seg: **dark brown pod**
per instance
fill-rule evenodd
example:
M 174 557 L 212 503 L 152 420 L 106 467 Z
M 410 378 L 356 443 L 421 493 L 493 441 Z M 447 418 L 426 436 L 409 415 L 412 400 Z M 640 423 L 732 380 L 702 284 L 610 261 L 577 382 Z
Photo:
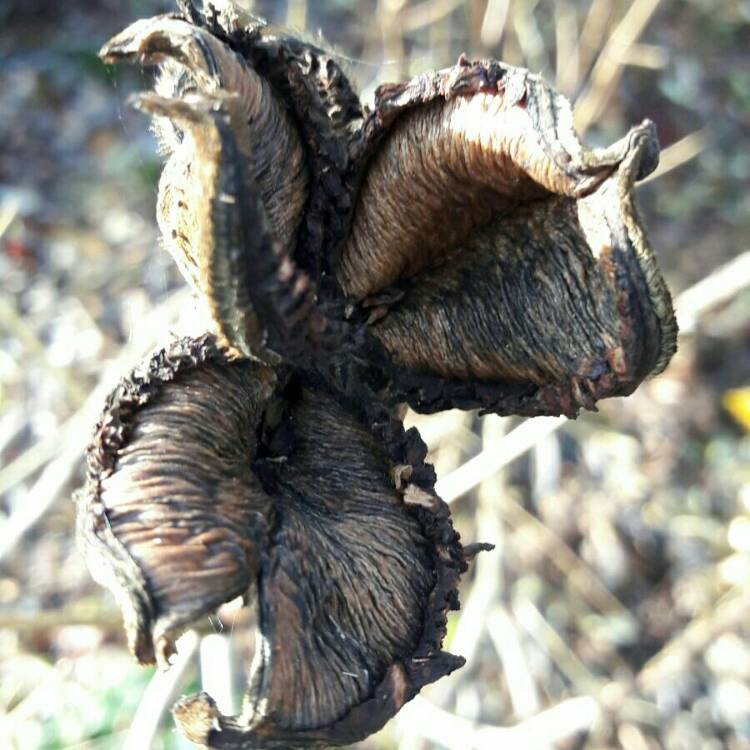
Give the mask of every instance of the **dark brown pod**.
M 218 9 L 209 4 L 206 15 L 184 2 L 185 18 L 167 15 L 137 21 L 104 45 L 100 54 L 105 62 L 129 61 L 159 68 L 155 93 L 137 97 L 136 105 L 154 116 L 154 125 L 167 159 L 160 182 L 157 214 L 164 242 L 188 282 L 205 298 L 221 339 L 245 355 L 274 352 L 298 363 L 307 363 L 321 347 L 327 352 L 347 345 L 348 334 L 341 315 L 330 316 L 310 305 L 316 291 L 308 275 L 309 270 L 319 281 L 319 265 L 326 245 L 339 236 L 351 206 L 350 191 L 342 183 L 349 164 L 348 139 L 354 123 L 362 123 L 359 102 L 342 72 L 330 56 L 313 46 L 277 33 L 252 17 L 240 18 L 230 4 Z
M 88 452 L 88 480 L 77 501 L 79 534 L 93 577 L 113 590 L 122 608 L 131 648 L 140 661 L 166 664 L 179 631 L 239 594 L 258 598 L 258 647 L 241 716 L 221 717 L 208 695 L 184 699 L 174 711 L 183 734 L 210 747 L 227 748 L 350 743 L 380 728 L 419 688 L 460 666 L 464 660 L 441 651 L 447 611 L 458 606 L 456 586 L 467 560 L 444 503 L 434 494 L 434 471 L 423 462 L 427 451 L 415 430 L 404 432 L 402 424 L 363 397 L 358 404 L 343 403 L 314 375 L 271 368 L 258 362 L 230 357 L 210 337 L 179 341 L 135 370 L 110 396 Z

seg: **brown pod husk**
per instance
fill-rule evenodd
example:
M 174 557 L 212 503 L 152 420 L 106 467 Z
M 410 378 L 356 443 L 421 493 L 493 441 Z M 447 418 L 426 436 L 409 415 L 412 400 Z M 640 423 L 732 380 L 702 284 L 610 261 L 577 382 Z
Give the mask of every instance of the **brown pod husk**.
M 676 327 L 670 296 L 657 267 L 633 200 L 634 184 L 656 166 L 659 151 L 652 124 L 645 122 L 609 148 L 589 150 L 575 136 L 569 102 L 529 72 L 493 61 L 467 62 L 377 90 L 375 110 L 365 113 L 337 63 L 322 50 L 209 3 L 200 11 L 184 0 L 185 20 L 160 18 L 133 27 L 104 48 L 112 56 L 161 58 L 163 47 L 198 83 L 171 86 L 178 102 L 145 98 L 146 108 L 175 120 L 178 132 L 192 134 L 190 181 L 198 185 L 194 210 L 179 212 L 201 280 L 220 334 L 243 354 L 272 350 L 295 363 L 326 371 L 339 386 L 365 379 L 390 403 L 406 401 L 419 412 L 478 407 L 499 413 L 576 415 L 581 408 L 595 409 L 598 398 L 629 394 L 643 379 L 664 369 L 676 347 Z M 307 197 L 294 243 L 283 239 L 255 180 L 244 122 L 256 99 L 257 80 L 261 81 L 269 115 L 259 126 L 295 132 L 305 167 Z M 196 87 L 223 111 L 225 135 L 208 148 L 200 134 L 222 125 L 214 114 L 191 129 L 179 109 L 192 104 Z M 286 175 L 285 149 L 267 148 L 263 164 L 271 174 Z M 163 179 L 163 194 L 176 194 L 182 177 L 167 165 Z M 211 226 L 239 228 L 233 235 L 206 231 Z M 205 74 L 211 57 L 225 77 Z M 243 212 L 247 198 L 260 195 L 252 212 Z M 223 97 L 225 89 L 239 95 L 233 103 Z
M 460 666 L 464 660 L 441 652 L 448 610 L 458 607 L 456 586 L 467 560 L 444 503 L 434 493 L 434 471 L 423 462 L 427 451 L 415 430 L 407 431 L 382 408 L 362 395 L 356 405 L 333 395 L 317 375 L 231 357 L 210 338 L 180 340 L 133 372 L 110 396 L 88 452 L 88 480 L 77 499 L 79 536 L 93 576 L 113 590 L 123 611 L 131 648 L 140 661 L 167 663 L 177 634 L 186 626 L 238 595 L 257 596 L 259 625 L 248 693 L 240 717 L 221 717 L 209 696 L 201 695 L 182 700 L 174 710 L 178 726 L 187 737 L 210 747 L 231 748 L 342 744 L 360 740 L 383 725 L 421 687 Z
M 655 168 L 659 150 L 652 124 L 646 121 L 608 149 L 587 150 L 575 136 L 569 102 L 527 71 L 495 62 L 469 62 L 462 58 L 455 67 L 417 77 L 404 84 L 382 86 L 376 94 L 376 108 L 363 130 L 363 175 L 349 235 L 341 250 L 336 274 L 343 291 L 356 299 L 369 319 L 371 334 L 382 344 L 395 366 L 393 390 L 420 411 L 477 406 L 502 413 L 575 415 L 581 407 L 593 409 L 598 398 L 630 393 L 646 376 L 662 371 L 676 349 L 676 327 L 670 296 L 655 262 L 633 200 L 634 183 Z

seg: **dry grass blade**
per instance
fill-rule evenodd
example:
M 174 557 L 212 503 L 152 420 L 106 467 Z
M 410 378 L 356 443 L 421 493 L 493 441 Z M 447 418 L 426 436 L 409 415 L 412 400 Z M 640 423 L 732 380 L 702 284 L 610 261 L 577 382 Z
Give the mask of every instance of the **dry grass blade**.
M 81 441 L 73 437 L 65 445 L 63 452 L 53 461 L 49 463 L 39 478 L 29 490 L 27 501 L 21 504 L 0 527 L 2 534 L 0 538 L 0 561 L 8 556 L 23 537 L 41 518 L 67 485 L 82 460 Z M 86 428 L 90 427 L 88 420 L 86 420 Z M 88 430 L 84 433 L 88 436 Z
M 516 5 L 512 16 L 517 39 L 528 68 L 538 73 L 549 73 L 549 68 L 544 39 L 536 18 L 534 12 L 538 4 L 538 0 L 530 0 L 532 1 Z
M 508 11 L 510 4 L 509 0 L 488 0 L 484 16 L 481 27 L 480 37 L 482 44 L 487 47 L 492 47 L 498 44 L 503 36 L 508 15 Z
M 601 683 L 587 668 L 532 602 L 527 600 L 516 603 L 513 608 L 514 615 L 517 621 L 543 648 L 574 687 L 579 694 L 596 693 L 601 689 Z
M 576 104 L 574 116 L 576 128 L 582 135 L 602 113 L 610 100 L 626 63 L 628 51 L 637 41 L 660 4 L 660 0 L 635 0 L 610 36 L 591 73 L 589 85 Z
M 669 52 L 663 47 L 655 44 L 635 43 L 629 49 L 625 55 L 624 59 L 624 63 L 631 66 L 642 67 L 654 70 L 661 70 L 669 63 Z
M 540 698 L 514 621 L 503 606 L 496 606 L 487 619 L 487 630 L 502 664 L 513 710 L 516 716 L 522 719 L 532 716 L 541 709 Z
M 575 47 L 569 58 L 564 62 L 563 66 L 557 68 L 557 85 L 564 92 L 573 92 L 580 82 L 582 73 L 587 71 L 592 61 L 599 50 L 607 30 L 612 9 L 612 3 L 607 0 L 593 0 L 590 6 L 580 33 L 575 42 Z
M 403 30 L 408 33 L 435 24 L 464 4 L 462 0 L 427 0 L 412 6 L 405 6 L 401 12 L 400 19 Z
M 558 90 L 567 96 L 572 96 L 578 81 L 577 70 L 578 72 L 577 15 L 575 6 L 567 1 L 555 3 L 555 10 L 556 82 Z
M 0 239 L 2 239 L 7 231 L 18 216 L 18 206 L 14 203 L 7 207 L 3 207 L 0 211 Z
M 639 184 L 639 186 L 647 184 L 676 169 L 701 154 L 707 147 L 709 143 L 709 128 L 704 128 L 689 134 L 668 147 L 661 152 L 659 164 L 656 170 Z
M 2 495 L 17 484 L 21 482 L 47 463 L 58 453 L 60 445 L 64 444 L 66 435 L 74 429 L 78 418 L 74 415 L 58 429 L 29 448 L 5 466 L 0 471 L 0 495 Z
M 398 725 L 419 726 L 423 738 L 444 747 L 466 750 L 530 750 L 561 742 L 581 732 L 587 732 L 602 712 L 594 699 L 586 696 L 569 699 L 511 727 L 501 727 L 478 724 L 445 711 L 418 695 L 402 711 L 397 719 Z
M 685 335 L 694 332 L 702 316 L 719 306 L 733 299 L 737 294 L 750 287 L 750 251 L 745 251 L 679 295 L 674 302 L 681 334 Z
M 551 530 L 535 516 L 527 511 L 516 502 L 511 501 L 502 503 L 500 511 L 506 521 L 515 527 L 520 527 L 526 524 L 532 525 L 536 533 L 535 538 L 550 561 L 563 575 L 567 584 L 577 591 L 593 607 L 603 613 L 609 613 L 619 616 L 631 626 L 635 625 L 634 617 L 587 566 L 574 551 Z
M 119 609 L 109 604 L 103 605 L 100 601 L 95 602 L 80 600 L 64 608 L 42 611 L 31 612 L 22 610 L 16 610 L 5 607 L 0 611 L 0 630 L 11 630 L 27 634 L 43 633 L 54 628 L 81 625 L 94 625 L 105 631 L 119 632 L 122 626 L 122 617 Z
M 230 715 L 234 713 L 234 698 L 232 688 L 232 659 L 230 638 L 220 633 L 213 633 L 202 638 L 200 644 L 200 666 L 202 689 L 212 697 L 221 712 Z
M 490 449 L 486 449 L 454 471 L 438 481 L 436 487 L 438 494 L 449 504 L 477 486 L 515 459 L 522 455 L 534 445 L 538 440 L 562 426 L 568 420 L 563 417 L 541 417 L 531 421 L 526 421 L 511 431 Z
M 482 554 L 476 559 L 475 578 L 469 594 L 462 606 L 462 615 L 458 622 L 450 647 L 470 661 L 475 653 L 486 624 L 485 614 L 499 598 L 502 590 L 501 569 L 497 554 Z M 503 493 L 504 484 L 501 472 L 495 472 L 490 476 L 486 477 L 479 488 L 476 512 L 476 527 L 482 535 L 482 541 L 497 545 L 502 535 L 502 530 L 496 510 L 496 498 Z M 487 451 L 492 451 L 505 437 L 506 421 L 496 417 L 486 417 L 482 427 L 482 439 Z

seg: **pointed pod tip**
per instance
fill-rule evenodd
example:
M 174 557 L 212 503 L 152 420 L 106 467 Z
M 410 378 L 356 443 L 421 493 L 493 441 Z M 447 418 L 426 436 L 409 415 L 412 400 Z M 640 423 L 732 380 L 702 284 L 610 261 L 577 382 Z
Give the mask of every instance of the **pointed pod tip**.
M 115 64 L 122 60 L 124 56 L 121 52 L 116 43 L 117 36 L 116 38 L 111 39 L 104 44 L 97 53 L 99 58 L 106 64 L 111 65 Z
M 409 674 L 411 682 L 417 692 L 423 687 L 434 682 L 464 666 L 466 662 L 465 658 L 445 651 L 441 651 L 425 659 L 413 659 L 409 667 Z
M 467 562 L 473 562 L 474 559 L 480 552 L 491 551 L 495 549 L 495 545 L 490 543 L 470 543 L 472 544 L 464 545 L 463 550 Z
M 142 19 L 132 24 L 125 29 L 108 40 L 100 49 L 98 55 L 106 64 L 114 64 L 124 61 L 132 61 L 141 50 L 139 42 L 139 29 L 151 19 Z
M 636 175 L 636 181 L 640 181 L 655 171 L 659 163 L 660 157 L 660 147 L 655 124 L 650 119 L 645 119 L 638 127 L 634 129 L 636 133 L 636 146 L 640 151 L 640 161 Z

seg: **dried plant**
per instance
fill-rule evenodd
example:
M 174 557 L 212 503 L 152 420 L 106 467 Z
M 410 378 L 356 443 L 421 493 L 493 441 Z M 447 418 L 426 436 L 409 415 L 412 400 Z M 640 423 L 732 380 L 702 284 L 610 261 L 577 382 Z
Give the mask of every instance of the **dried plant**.
M 152 114 L 167 160 L 160 183 L 157 215 L 166 246 L 193 287 L 207 300 L 218 336 L 176 341 L 129 375 L 109 398 L 89 451 L 88 481 L 78 498 L 80 534 L 93 575 L 117 594 L 134 654 L 143 662 L 167 663 L 179 630 L 239 594 L 259 602 L 258 645 L 242 716 L 224 718 L 206 694 L 182 700 L 174 710 L 178 724 L 189 739 L 214 748 L 343 744 L 375 731 L 423 686 L 463 663 L 441 650 L 447 611 L 459 605 L 455 586 L 468 561 L 483 545 L 462 548 L 445 505 L 434 493 L 435 477 L 416 429 L 405 432 L 395 409 L 405 401 L 418 411 L 476 407 L 504 414 L 575 414 L 606 396 L 629 394 L 645 377 L 663 370 L 675 349 L 676 329 L 671 302 L 633 203 L 633 184 L 655 168 L 659 155 L 653 125 L 646 121 L 609 148 L 588 150 L 576 139 L 569 103 L 535 75 L 497 62 L 460 59 L 455 67 L 378 89 L 373 110 L 364 107 L 330 54 L 227 9 L 181 3 L 181 13 L 136 22 L 103 47 L 103 59 L 160 66 L 155 93 L 140 95 L 137 106 Z

